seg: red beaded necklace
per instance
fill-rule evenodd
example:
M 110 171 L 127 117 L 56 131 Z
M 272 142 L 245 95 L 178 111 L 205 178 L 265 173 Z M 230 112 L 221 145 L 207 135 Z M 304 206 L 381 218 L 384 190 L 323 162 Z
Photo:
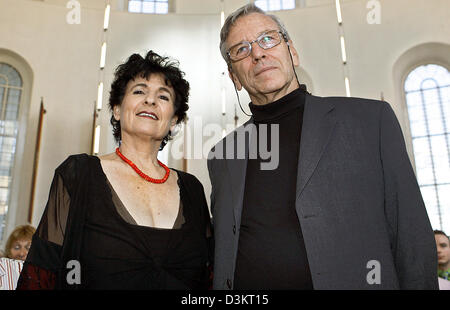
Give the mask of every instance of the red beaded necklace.
M 132 161 L 127 158 L 120 152 L 119 148 L 116 148 L 116 154 L 136 171 L 136 173 L 144 179 L 149 182 L 160 184 L 165 182 L 168 178 L 170 173 L 170 169 L 158 160 L 159 165 L 164 168 L 166 172 L 165 176 L 161 179 L 155 179 L 150 177 L 141 171 Z

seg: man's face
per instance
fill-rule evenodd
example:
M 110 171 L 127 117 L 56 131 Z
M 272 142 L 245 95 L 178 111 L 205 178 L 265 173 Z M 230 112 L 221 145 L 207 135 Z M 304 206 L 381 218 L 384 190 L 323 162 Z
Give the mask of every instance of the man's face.
M 230 72 L 230 78 L 232 78 L 238 90 L 245 88 L 252 99 L 253 103 L 259 104 L 253 100 L 262 97 L 270 97 L 274 100 L 278 99 L 297 88 L 298 86 L 294 73 L 291 60 L 286 42 L 284 40 L 279 44 L 272 48 L 263 50 L 256 42 L 252 44 L 252 51 L 249 56 L 236 62 L 232 62 L 232 72 Z M 243 41 L 247 41 L 251 42 L 263 33 L 272 30 L 279 30 L 278 25 L 270 17 L 257 13 L 253 13 L 245 16 L 240 17 L 232 27 L 226 41 L 227 49 Z M 289 40 L 294 63 L 294 67 L 298 65 L 298 56 L 295 49 Z
M 437 247 L 438 260 L 438 264 L 441 266 L 445 266 L 449 267 L 450 261 L 450 244 L 449 239 L 445 236 L 441 234 L 435 234 L 436 245 Z

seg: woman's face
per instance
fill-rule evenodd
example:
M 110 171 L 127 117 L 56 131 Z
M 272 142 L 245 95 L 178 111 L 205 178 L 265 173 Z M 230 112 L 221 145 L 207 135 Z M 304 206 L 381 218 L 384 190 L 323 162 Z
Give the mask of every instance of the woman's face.
M 113 111 L 115 119 L 120 121 L 121 129 L 121 137 L 122 141 L 131 138 L 145 136 L 155 140 L 162 140 L 176 124 L 177 118 L 174 114 L 175 93 L 173 88 L 165 83 L 164 78 L 162 74 L 152 74 L 148 80 L 142 77 L 138 77 L 130 81 L 127 85 L 125 94 L 121 106 L 115 106 Z
M 23 262 L 26 258 L 31 245 L 31 240 L 27 239 L 23 239 L 25 240 L 16 240 L 16 241 L 12 243 L 12 248 L 11 246 L 10 253 L 11 253 L 9 258 L 19 260 L 23 260 Z

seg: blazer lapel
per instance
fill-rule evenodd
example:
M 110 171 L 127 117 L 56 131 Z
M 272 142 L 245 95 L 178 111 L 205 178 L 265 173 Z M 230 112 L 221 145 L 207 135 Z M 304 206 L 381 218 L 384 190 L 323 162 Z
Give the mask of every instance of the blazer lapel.
M 311 96 L 307 96 L 305 102 L 305 106 L 302 129 L 299 157 L 297 177 L 296 195 L 297 201 L 317 166 L 319 161 L 325 150 L 327 145 L 331 138 L 336 121 L 333 109 L 334 109 L 334 105 L 319 97 Z
M 253 118 L 252 118 L 237 129 L 233 134 L 233 136 L 227 138 L 227 139 L 231 138 L 234 146 L 234 157 L 230 160 L 226 160 L 227 166 L 229 172 L 230 180 L 229 179 L 232 190 L 233 196 L 233 209 L 235 221 L 238 226 L 240 223 L 243 205 L 244 192 L 245 188 L 246 170 L 248 161 L 249 149 L 249 143 L 254 133 Z M 246 131 L 249 132 L 249 139 L 245 139 L 244 145 L 239 145 L 239 140 L 237 140 L 237 137 L 244 137 Z M 245 158 L 237 157 L 237 148 L 242 148 L 240 147 L 244 147 L 245 154 Z M 246 129 L 247 125 L 251 126 Z

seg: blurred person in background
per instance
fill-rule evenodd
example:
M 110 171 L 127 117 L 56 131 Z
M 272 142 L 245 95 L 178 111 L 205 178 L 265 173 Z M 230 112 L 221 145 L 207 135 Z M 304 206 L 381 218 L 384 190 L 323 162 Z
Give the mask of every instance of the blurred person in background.
M 435 230 L 434 233 L 436 243 L 438 259 L 438 266 L 439 286 L 441 290 L 450 290 L 450 241 L 448 236 L 444 232 L 439 230 Z
M 5 250 L 5 255 L 7 258 L 24 261 L 26 259 L 29 250 L 31 246 L 32 237 L 36 230 L 33 226 L 29 225 L 22 225 L 15 228 L 8 238 L 6 243 Z
M 30 225 L 22 225 L 15 228 L 8 238 L 5 247 L 5 257 L 0 258 L 0 290 L 13 290 L 16 288 L 17 282 L 21 272 L 24 260 L 25 260 L 28 254 L 31 244 L 32 237 L 35 232 L 35 228 Z

